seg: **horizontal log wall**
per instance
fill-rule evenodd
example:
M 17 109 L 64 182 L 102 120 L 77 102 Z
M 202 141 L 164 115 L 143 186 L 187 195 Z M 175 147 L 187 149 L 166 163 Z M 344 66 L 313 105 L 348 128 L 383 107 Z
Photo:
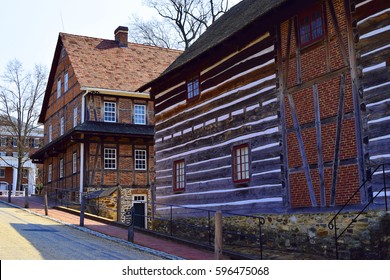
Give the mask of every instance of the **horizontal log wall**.
M 281 187 L 280 153 L 279 104 L 277 93 L 274 36 L 266 33 L 253 43 L 204 70 L 200 74 L 201 94 L 197 102 L 186 101 L 186 86 L 184 81 L 156 95 L 156 193 L 156 203 L 170 204 L 213 209 L 220 209 L 232 211 L 244 211 L 248 213 L 281 211 L 283 199 Z M 242 186 L 235 185 L 232 178 L 232 148 L 243 143 L 249 143 L 251 165 L 250 169 L 251 179 L 248 185 Z M 173 192 L 173 162 L 184 158 L 186 169 L 186 190 L 179 194 Z M 164 206 L 158 206 L 157 210 L 164 210 Z
M 359 72 L 361 76 L 361 84 L 360 93 L 363 99 L 362 107 L 363 113 L 362 113 L 364 124 L 364 137 L 367 151 L 366 158 L 369 168 L 368 173 L 378 165 L 384 163 L 390 163 L 390 71 L 389 67 L 390 61 L 390 1 L 383 1 L 375 0 L 373 1 L 359 1 L 356 5 L 356 11 L 354 15 L 356 20 L 356 28 L 358 36 L 356 39 L 356 47 L 358 54 L 358 62 Z M 376 195 L 378 190 L 383 187 L 383 171 L 374 173 L 372 180 L 372 185 L 373 195 Z M 386 175 L 388 182 L 390 179 L 390 166 L 387 166 Z M 384 194 L 380 194 L 379 204 Z

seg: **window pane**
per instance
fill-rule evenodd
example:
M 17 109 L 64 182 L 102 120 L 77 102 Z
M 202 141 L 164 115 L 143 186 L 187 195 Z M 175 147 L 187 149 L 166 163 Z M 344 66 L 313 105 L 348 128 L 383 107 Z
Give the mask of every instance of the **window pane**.
M 116 103 L 110 102 L 105 102 L 104 105 L 104 121 L 107 122 L 116 122 Z
M 241 146 L 235 147 L 233 151 L 234 155 L 233 178 L 235 182 L 245 182 L 249 180 L 250 179 L 250 175 L 249 168 L 250 170 L 249 157 L 249 149 L 248 145 L 245 145 Z
M 146 170 L 146 150 L 135 150 L 135 169 L 138 170 Z
M 116 169 L 116 149 L 106 148 L 104 150 L 104 168 L 107 169 Z
M 135 105 L 134 110 L 134 123 L 137 124 L 146 124 L 146 106 L 144 105 Z

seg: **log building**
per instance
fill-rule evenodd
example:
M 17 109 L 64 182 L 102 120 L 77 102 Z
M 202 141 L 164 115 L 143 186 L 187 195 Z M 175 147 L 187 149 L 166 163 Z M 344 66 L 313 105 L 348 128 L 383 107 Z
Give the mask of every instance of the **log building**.
M 101 215 L 120 220 L 123 212 L 136 202 L 141 215 L 145 215 L 147 202 L 150 198 L 150 186 L 154 181 L 154 106 L 149 94 L 135 91 L 141 85 L 157 77 L 177 56 L 180 52 L 166 49 L 128 43 L 128 27 L 118 27 L 115 31 L 115 40 L 110 40 L 60 33 L 58 39 L 39 121 L 44 125 L 44 146 L 31 157 L 36 161 L 44 164 L 44 185 L 50 196 L 70 202 L 80 203 L 80 194 L 101 191 L 92 198 L 115 196 L 112 201 L 105 203 L 111 205 L 112 211 Z
M 247 213 L 262 213 L 283 212 L 305 208 L 328 209 L 345 203 L 364 180 L 369 179 L 372 183 L 363 188 L 355 203 L 364 203 L 377 192 L 378 176 L 367 176 L 379 164 L 389 162 L 390 148 L 390 119 L 389 115 L 390 81 L 390 0 L 364 0 L 243 0 L 222 16 L 158 78 L 141 87 L 140 91 L 149 90 L 155 103 L 156 132 L 155 136 L 156 202 L 157 212 L 168 208 L 161 204 L 170 204 Z M 388 166 L 385 174 L 390 173 Z

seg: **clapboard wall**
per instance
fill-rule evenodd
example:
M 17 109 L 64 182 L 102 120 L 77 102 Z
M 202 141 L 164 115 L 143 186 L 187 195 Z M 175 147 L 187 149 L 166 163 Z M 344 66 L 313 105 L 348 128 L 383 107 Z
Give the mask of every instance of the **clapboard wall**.
M 171 204 L 197 208 L 218 209 L 250 213 L 282 211 L 283 195 L 281 182 L 280 143 L 281 139 L 278 114 L 279 104 L 277 86 L 275 36 L 268 33 L 264 33 L 242 50 L 229 55 L 215 64 L 200 70 L 201 95 L 194 103 L 186 100 L 186 85 L 185 80 L 155 95 L 156 125 L 155 145 L 156 149 L 156 210 L 167 208 L 160 204 Z M 243 186 L 235 185 L 232 178 L 232 154 L 233 146 L 249 143 L 250 153 L 250 182 Z M 174 161 L 184 159 L 186 168 L 186 190 L 181 193 L 173 193 L 173 167 Z

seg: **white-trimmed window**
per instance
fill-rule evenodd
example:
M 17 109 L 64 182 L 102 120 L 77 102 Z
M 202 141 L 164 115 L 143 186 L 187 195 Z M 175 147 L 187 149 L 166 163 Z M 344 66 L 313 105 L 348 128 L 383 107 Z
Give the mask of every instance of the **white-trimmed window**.
M 14 137 L 12 139 L 12 145 L 13 147 L 17 147 L 17 139 L 18 138 Z
M 78 122 L 77 119 L 78 121 L 78 107 L 76 107 L 78 106 L 74 107 L 73 112 L 73 127 L 76 127 Z
M 69 84 L 68 83 L 69 81 L 68 72 L 65 72 L 64 77 L 64 92 L 67 92 L 69 88 Z
M 51 182 L 52 180 L 52 164 L 49 164 L 48 169 L 48 182 Z
M 138 104 L 134 105 L 134 124 L 146 125 L 146 106 L 144 105 L 143 105 Z
M 0 168 L 0 178 L 5 178 L 5 168 Z
M 116 122 L 116 103 L 114 102 L 104 102 L 104 121 L 107 122 Z
M 104 169 L 116 169 L 116 163 L 117 159 L 116 150 L 115 148 L 105 148 L 104 151 Z
M 33 147 L 35 148 L 39 148 L 40 146 L 40 139 L 38 138 L 34 138 L 33 141 Z
M 27 168 L 23 168 L 22 171 L 22 175 L 24 179 L 28 178 L 28 174 L 29 172 Z
M 62 89 L 61 84 L 61 78 L 58 78 L 57 83 L 57 98 L 60 98 L 61 94 L 61 87 Z
M 61 117 L 60 122 L 60 135 L 61 137 L 64 133 L 65 127 L 65 122 L 64 117 Z
M 185 162 L 183 158 L 182 160 L 178 160 L 174 162 L 173 171 L 173 191 L 176 192 L 181 192 L 185 191 Z
M 64 159 L 60 159 L 59 166 L 59 177 L 62 178 L 64 177 Z
M 234 183 L 245 183 L 249 181 L 250 179 L 250 171 L 249 150 L 249 145 L 247 144 L 242 144 L 244 145 L 240 145 L 233 148 L 233 179 Z
M 74 152 L 72 158 L 72 170 L 73 174 L 77 172 L 77 154 L 78 153 Z
M 6 137 L 1 137 L 0 140 L 0 145 L 1 147 L 5 147 L 8 146 L 8 138 Z
M 147 168 L 147 159 L 146 150 L 135 150 L 135 169 L 138 170 L 146 170 Z
M 48 134 L 49 142 L 52 142 L 53 130 L 52 124 L 49 125 L 49 131 L 48 133 L 49 135 Z

